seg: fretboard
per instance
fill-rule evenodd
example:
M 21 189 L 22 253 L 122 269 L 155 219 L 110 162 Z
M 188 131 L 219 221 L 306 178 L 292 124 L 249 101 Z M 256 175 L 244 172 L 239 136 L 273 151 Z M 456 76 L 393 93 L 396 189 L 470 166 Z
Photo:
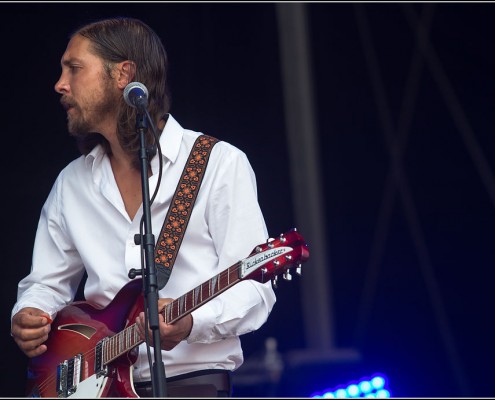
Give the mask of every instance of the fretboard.
M 240 261 L 207 281 L 199 285 L 190 291 L 176 299 L 167 305 L 162 311 L 165 321 L 170 324 L 180 319 L 234 285 L 235 284 L 241 281 L 239 274 L 241 263 Z
M 171 324 L 182 318 L 240 281 L 239 275 L 240 261 L 207 281 L 199 285 L 190 291 L 171 302 L 161 311 L 166 322 Z M 104 344 L 102 352 L 103 364 L 107 364 L 144 342 L 140 338 L 138 333 L 137 324 L 133 324 L 117 334 L 107 339 Z
M 140 338 L 137 327 L 136 322 L 124 329 L 124 330 L 113 336 L 108 338 L 105 342 L 102 350 L 103 364 L 105 365 L 134 348 L 143 342 Z

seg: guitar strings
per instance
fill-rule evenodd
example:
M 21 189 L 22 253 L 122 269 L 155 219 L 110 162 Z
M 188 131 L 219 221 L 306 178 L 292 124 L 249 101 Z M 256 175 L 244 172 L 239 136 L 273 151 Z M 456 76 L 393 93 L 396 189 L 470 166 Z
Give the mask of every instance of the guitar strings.
M 207 284 L 208 294 L 206 301 L 213 299 L 212 295 L 216 296 L 235 284 L 241 281 L 238 275 L 230 282 L 230 277 L 231 273 L 238 273 L 242 264 L 242 260 L 232 266 L 222 271 L 214 277 L 207 281 L 199 285 L 189 292 L 168 304 L 163 310 L 164 318 L 167 323 L 172 323 L 181 318 L 181 315 L 188 311 L 187 304 L 187 297 L 191 296 L 192 307 L 190 312 L 205 302 L 203 298 L 203 286 Z M 130 332 L 127 338 L 131 337 L 138 338 L 137 328 L 137 324 L 135 323 L 120 332 L 110 337 L 108 341 L 118 346 L 122 344 L 122 339 L 126 337 L 125 333 Z M 89 371 L 87 365 L 95 359 L 95 349 L 91 349 L 81 354 L 83 357 L 83 369 L 80 382 L 87 379 Z M 40 394 L 46 390 L 49 391 L 49 385 L 54 385 L 57 393 L 56 382 L 57 378 L 56 374 L 52 374 L 39 384 L 38 389 Z M 129 344 L 129 349 L 122 350 L 118 350 L 116 355 L 103 360 L 103 365 L 107 364 L 143 342 L 141 339 L 137 339 L 137 343 Z M 193 293 L 201 297 L 200 301 L 196 302 Z M 105 346 L 104 353 L 110 351 L 111 347 Z M 173 318 L 175 306 L 177 309 L 177 316 Z M 215 283 L 210 283 L 217 281 L 217 290 L 215 293 Z M 225 278 L 227 281 L 225 285 Z
M 240 281 L 238 276 L 230 282 L 230 277 L 231 273 L 237 273 L 240 269 L 242 262 L 240 261 L 232 266 L 222 271 L 218 274 L 207 281 L 202 283 L 187 293 L 174 300 L 163 309 L 165 322 L 168 323 L 173 323 L 184 316 L 185 313 L 191 312 L 207 301 L 211 300 L 213 295 L 218 295 L 227 289 Z M 207 295 L 206 299 L 203 298 L 203 286 L 207 286 Z M 192 304 L 192 306 L 188 308 L 187 301 L 189 297 Z M 198 303 L 194 295 L 201 297 Z M 215 292 L 215 282 L 217 282 L 218 289 Z M 226 286 L 219 287 L 225 284 L 225 278 L 227 278 Z M 211 284 L 213 281 L 213 287 Z

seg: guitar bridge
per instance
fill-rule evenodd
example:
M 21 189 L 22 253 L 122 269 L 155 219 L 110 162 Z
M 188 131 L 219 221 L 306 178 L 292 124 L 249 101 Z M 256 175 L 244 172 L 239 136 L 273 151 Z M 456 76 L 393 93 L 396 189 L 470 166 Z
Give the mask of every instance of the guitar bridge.
M 81 380 L 82 368 L 83 362 L 83 358 L 80 353 L 72 358 L 64 361 L 57 366 L 57 395 L 64 398 L 68 397 L 76 392 L 77 386 Z

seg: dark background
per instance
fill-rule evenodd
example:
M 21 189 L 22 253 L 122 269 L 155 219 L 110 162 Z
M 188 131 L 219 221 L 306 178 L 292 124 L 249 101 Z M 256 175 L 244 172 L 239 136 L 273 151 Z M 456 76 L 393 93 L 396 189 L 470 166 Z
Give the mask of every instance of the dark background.
M 355 348 L 361 355 L 360 361 L 317 363 L 299 369 L 288 363 L 279 382 L 268 388 L 263 378 L 248 385 L 239 381 L 237 396 L 303 396 L 378 372 L 386 373 L 392 394 L 397 397 L 485 397 L 494 395 L 493 299 L 495 219 L 494 175 L 495 138 L 493 133 L 495 3 L 414 3 L 408 13 L 406 3 L 306 3 L 318 133 L 318 146 L 325 212 L 325 240 L 336 347 Z M 159 32 L 171 61 L 172 114 L 185 127 L 211 134 L 245 150 L 257 175 L 260 201 L 272 236 L 294 227 L 295 215 L 292 202 L 275 3 L 1 3 L 0 12 L 2 149 L 3 227 L 2 330 L 4 360 L 1 364 L 0 396 L 23 396 L 26 360 L 9 335 L 10 310 L 15 301 L 17 282 L 29 272 L 32 246 L 40 210 L 58 172 L 79 153 L 66 132 L 65 114 L 52 87 L 60 74 L 59 62 L 71 30 L 93 19 L 119 15 L 139 17 Z M 278 301 L 268 322 L 257 332 L 243 336 L 247 366 L 262 353 L 266 337 L 276 337 L 281 356 L 305 346 L 302 313 L 301 276 L 278 285 Z M 387 136 L 398 139 L 400 117 L 415 47 L 415 34 L 407 16 L 420 16 L 426 10 L 433 11 L 429 30 L 430 58 L 419 56 L 421 73 L 413 86 L 416 91 L 399 164 L 392 164 Z M 377 102 L 360 31 L 363 14 L 369 27 L 364 36 L 373 44 L 385 101 Z M 390 171 L 403 175 L 388 187 Z M 387 187 L 391 189 L 388 207 L 383 207 Z

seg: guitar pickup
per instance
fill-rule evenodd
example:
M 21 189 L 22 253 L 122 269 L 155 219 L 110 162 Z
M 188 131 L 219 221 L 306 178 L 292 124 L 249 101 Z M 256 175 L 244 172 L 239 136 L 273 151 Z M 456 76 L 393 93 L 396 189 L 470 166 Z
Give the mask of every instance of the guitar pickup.
M 94 370 L 97 376 L 105 375 L 107 373 L 107 369 L 105 365 L 104 355 L 105 345 L 109 338 L 105 338 L 100 341 L 97 344 L 95 348 L 95 361 Z

